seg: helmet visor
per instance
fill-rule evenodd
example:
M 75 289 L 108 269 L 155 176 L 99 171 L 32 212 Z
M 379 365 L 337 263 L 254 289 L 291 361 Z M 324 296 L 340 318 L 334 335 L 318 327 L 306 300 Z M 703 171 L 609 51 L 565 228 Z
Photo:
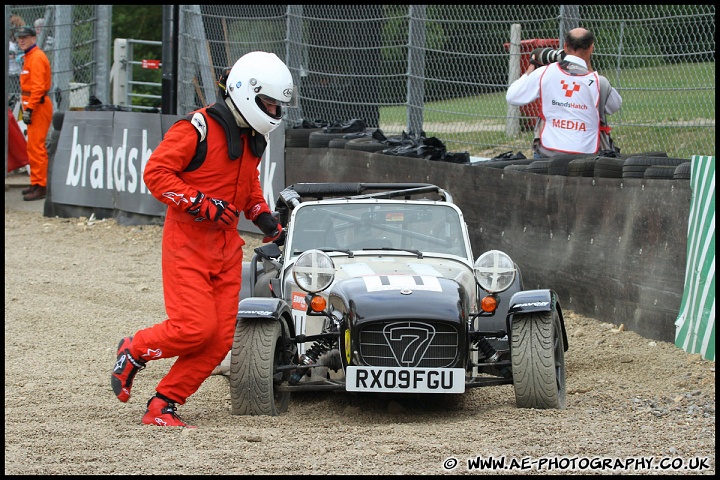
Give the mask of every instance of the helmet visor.
M 279 120 L 282 115 L 282 107 L 288 103 L 284 102 L 281 102 L 271 97 L 264 95 L 256 95 L 255 101 L 257 105 L 263 113 L 274 119 Z
M 285 103 L 268 96 L 261 94 L 257 96 L 261 101 L 268 105 L 281 106 Z
M 293 88 L 292 93 L 289 100 L 281 100 L 262 94 L 258 94 L 257 96 L 260 100 L 268 105 L 275 105 L 285 107 L 297 107 L 298 103 L 297 98 L 297 88 Z

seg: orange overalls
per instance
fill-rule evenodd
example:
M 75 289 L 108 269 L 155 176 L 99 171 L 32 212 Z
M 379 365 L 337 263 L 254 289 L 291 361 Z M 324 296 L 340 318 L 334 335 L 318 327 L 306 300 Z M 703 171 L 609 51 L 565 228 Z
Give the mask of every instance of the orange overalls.
M 23 109 L 32 109 L 31 123 L 27 127 L 27 150 L 30 168 L 30 184 L 47 187 L 48 154 L 46 146 L 46 139 L 52 119 L 53 111 L 52 101 L 47 95 L 51 87 L 51 70 L 49 61 L 46 55 L 37 45 L 33 45 L 25 54 L 23 66 L 20 76 L 20 84 Z
M 242 135 L 242 153 L 238 159 L 230 159 L 226 134 L 221 124 L 206 113 L 207 107 L 199 110 L 207 120 L 207 152 L 204 162 L 195 170 L 185 171 L 195 154 L 199 136 L 190 121 L 180 120 L 171 127 L 150 157 L 144 172 L 144 180 L 153 196 L 169 206 L 163 228 L 162 253 L 162 275 L 167 319 L 151 327 L 137 331 L 132 342 L 132 355 L 143 360 L 178 357 L 166 376 L 158 383 L 157 392 L 182 405 L 200 386 L 223 360 L 232 346 L 240 293 L 244 244 L 235 225 L 227 226 L 208 220 L 200 221 L 186 212 L 189 204 L 187 200 L 199 190 L 207 196 L 224 200 L 232 204 L 253 222 L 261 212 L 271 212 L 262 194 L 258 168 L 261 158 L 253 155 L 248 143 L 248 132 Z

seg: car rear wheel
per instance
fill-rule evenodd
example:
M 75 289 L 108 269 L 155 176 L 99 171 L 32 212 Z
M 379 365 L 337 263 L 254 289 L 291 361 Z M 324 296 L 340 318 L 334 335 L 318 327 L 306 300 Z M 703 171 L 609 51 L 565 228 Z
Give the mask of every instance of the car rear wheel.
M 277 367 L 287 363 L 283 337 L 283 332 L 287 337 L 287 326 L 282 322 L 271 319 L 252 319 L 238 318 L 232 350 L 230 371 L 231 411 L 232 415 L 267 415 L 276 416 L 287 411 L 290 393 L 279 391 L 278 386 L 289 378 L 289 372 L 278 372 Z
M 513 381 L 517 406 L 521 408 L 562 409 L 566 408 L 566 387 L 565 380 L 566 374 L 563 337 L 558 312 L 554 309 L 549 312 L 534 312 L 514 315 L 512 323 L 511 354 Z

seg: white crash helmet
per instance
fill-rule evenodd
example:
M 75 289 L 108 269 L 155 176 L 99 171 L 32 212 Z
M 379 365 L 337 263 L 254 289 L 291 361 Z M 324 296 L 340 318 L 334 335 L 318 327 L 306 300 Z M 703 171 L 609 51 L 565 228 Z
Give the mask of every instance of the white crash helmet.
M 254 51 L 243 56 L 235 63 L 227 77 L 226 86 L 226 92 L 231 102 L 230 108 L 234 107 L 248 125 L 261 134 L 266 135 L 276 128 L 280 124 L 282 107 L 288 107 L 295 100 L 293 81 L 291 74 L 287 66 L 273 53 Z M 278 105 L 277 115 L 271 115 L 263 106 L 261 99 Z

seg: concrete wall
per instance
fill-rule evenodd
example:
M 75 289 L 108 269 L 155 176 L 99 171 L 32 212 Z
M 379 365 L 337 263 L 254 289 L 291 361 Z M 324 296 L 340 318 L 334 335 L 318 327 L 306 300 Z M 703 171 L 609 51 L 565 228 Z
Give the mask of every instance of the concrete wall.
M 607 322 L 621 325 L 647 338 L 671 342 L 675 340 L 675 323 L 683 296 L 689 211 L 691 197 L 690 182 L 686 180 L 594 178 L 546 175 L 385 155 L 344 149 L 287 148 L 285 156 L 285 184 L 333 181 L 369 182 L 425 182 L 435 184 L 449 191 L 466 216 L 475 257 L 487 249 L 500 249 L 509 254 L 521 268 L 526 288 L 551 288 L 559 294 L 563 308 Z

